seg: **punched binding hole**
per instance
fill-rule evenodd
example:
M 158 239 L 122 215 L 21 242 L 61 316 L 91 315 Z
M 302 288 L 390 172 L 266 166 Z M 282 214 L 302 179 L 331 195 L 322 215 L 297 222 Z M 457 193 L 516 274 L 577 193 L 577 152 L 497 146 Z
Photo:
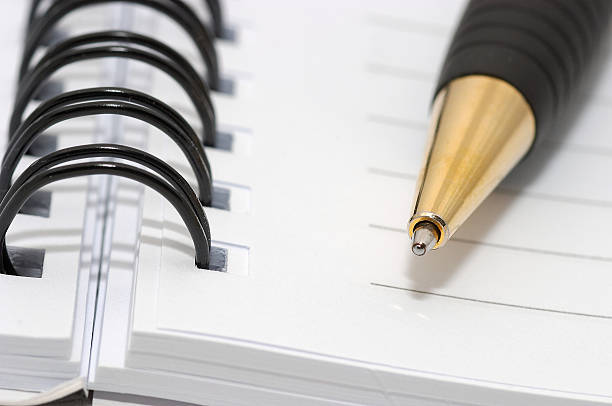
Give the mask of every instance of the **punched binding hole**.
M 41 45 L 47 47 L 59 42 L 65 39 L 69 36 L 67 32 L 65 30 L 57 29 L 53 29 L 41 39 Z
M 219 272 L 227 272 L 228 254 L 228 250 L 224 248 L 212 246 L 210 253 L 210 259 L 209 270 Z
M 223 210 L 230 211 L 231 190 L 227 188 L 217 186 L 213 186 L 211 207 Z
M 214 148 L 217 149 L 230 152 L 233 150 L 234 142 L 234 138 L 233 134 L 226 132 L 221 132 L 217 131 L 216 135 Z
M 62 93 L 64 86 L 61 81 L 54 80 L 50 80 L 43 84 L 35 94 L 34 93 L 33 99 L 37 101 L 42 101 L 47 100 Z
M 49 218 L 50 214 L 50 208 L 52 196 L 52 192 L 43 190 L 40 190 L 36 192 L 28 199 L 19 212 L 21 214 L 36 216 L 40 217 Z
M 232 78 L 226 77 L 222 77 L 219 81 L 219 87 L 215 90 L 218 92 L 226 95 L 233 96 L 235 95 L 235 80 Z
M 11 276 L 34 278 L 42 278 L 45 253 L 44 249 L 27 248 L 21 247 L 7 246 L 8 254 L 15 270 L 16 275 Z
M 57 136 L 44 134 L 39 136 L 30 147 L 26 153 L 28 155 L 36 157 L 42 157 L 48 154 L 57 150 L 58 145 L 58 141 Z
M 219 38 L 226 41 L 234 42 L 237 42 L 238 38 L 238 32 L 237 28 L 231 27 L 227 27 L 227 26 L 223 28 L 223 32 L 221 37 Z

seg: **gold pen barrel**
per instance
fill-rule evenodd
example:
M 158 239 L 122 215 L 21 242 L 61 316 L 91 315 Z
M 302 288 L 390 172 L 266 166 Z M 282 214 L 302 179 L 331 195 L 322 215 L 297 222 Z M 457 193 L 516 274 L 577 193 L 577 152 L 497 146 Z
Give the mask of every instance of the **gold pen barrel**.
M 433 224 L 438 232 L 438 240 L 433 249 L 443 246 L 447 241 L 530 149 L 535 137 L 536 126 L 533 111 L 521 93 L 508 83 L 493 77 L 481 75 L 470 75 L 453 80 L 437 94 L 433 106 L 432 117 L 426 154 L 417 183 L 411 219 L 408 226 L 410 237 L 414 238 L 415 227 L 421 223 L 428 226 Z

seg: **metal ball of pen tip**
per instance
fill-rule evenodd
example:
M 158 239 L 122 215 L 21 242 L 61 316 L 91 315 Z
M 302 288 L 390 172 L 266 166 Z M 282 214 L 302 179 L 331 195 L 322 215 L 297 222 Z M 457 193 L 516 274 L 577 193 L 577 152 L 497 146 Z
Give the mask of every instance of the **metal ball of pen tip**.
M 420 222 L 415 228 L 412 241 L 412 252 L 418 256 L 422 256 L 434 248 L 437 243 L 439 238 L 438 234 L 437 229 L 432 223 L 428 222 Z

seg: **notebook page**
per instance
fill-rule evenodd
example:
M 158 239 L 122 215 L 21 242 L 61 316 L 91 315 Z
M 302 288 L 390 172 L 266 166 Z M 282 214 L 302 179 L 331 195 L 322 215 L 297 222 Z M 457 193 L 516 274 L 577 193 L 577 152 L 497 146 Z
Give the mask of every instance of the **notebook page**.
M 93 309 L 89 304 L 96 293 L 99 243 L 104 213 L 101 209 L 106 198 L 100 192 L 102 178 L 74 179 L 53 184 L 44 189 L 51 193 L 48 217 L 19 213 L 7 234 L 7 245 L 44 251 L 42 278 L 29 278 L 0 275 L 0 303 L 6 311 L 0 321 L 0 387 L 28 391 L 43 391 L 81 375 L 89 357 L 89 343 L 88 330 Z M 4 131 L 1 140 L 3 151 L 7 140 L 6 132 L 16 90 L 17 70 L 21 57 L 26 18 L 29 3 L 3 3 L 2 12 L 5 18 L 2 48 L 5 59 L 2 70 L 3 94 L 0 110 L 0 126 Z M 45 134 L 54 137 L 57 149 L 90 142 L 104 137 L 107 121 L 94 118 L 73 120 L 53 126 Z M 51 80 L 65 90 L 93 86 L 112 73 L 108 65 L 92 62 L 62 69 Z M 57 28 L 62 32 L 78 32 L 95 26 L 112 25 L 115 15 L 112 7 L 100 13 L 83 12 L 64 20 Z M 17 176 L 37 157 L 25 155 L 16 171 Z M 34 108 L 35 102 L 28 111 Z
M 478 404 L 557 399 L 611 401 L 607 377 L 612 363 L 606 351 L 612 316 L 606 296 L 612 282 L 605 233 L 608 215 L 610 162 L 606 157 L 609 139 L 600 132 L 610 107 L 609 87 L 588 88 L 582 113 L 566 134 L 543 145 L 491 196 L 448 246 L 427 258 L 411 258 L 405 227 L 426 133 L 426 118 L 439 63 L 462 4 L 448 1 L 409 4 L 389 0 L 375 4 L 350 2 L 293 4 L 267 0 L 253 10 L 258 39 L 252 62 L 256 103 L 236 110 L 228 117 L 250 121 L 253 134 L 252 153 L 246 158 L 210 159 L 217 178 L 234 177 L 250 189 L 250 208 L 243 216 L 208 210 L 214 240 L 248 248 L 248 272 L 231 272 L 223 273 L 195 271 L 192 252 L 182 249 L 190 243 L 177 227 L 181 223 L 172 209 L 165 204 L 161 249 L 153 244 L 141 243 L 125 374 L 142 379 L 131 391 L 153 390 L 161 379 L 191 388 L 174 391 L 178 400 L 197 401 L 223 396 L 210 388 L 240 384 L 265 391 L 333 401 L 375 404 L 409 404 L 410 395 L 441 400 L 457 399 Z M 585 209 L 601 222 L 590 230 L 593 241 L 576 241 L 583 229 Z M 600 84 L 611 83 L 610 57 L 602 64 Z M 144 214 L 158 210 L 144 203 Z M 207 383 L 206 391 L 198 392 L 196 385 Z

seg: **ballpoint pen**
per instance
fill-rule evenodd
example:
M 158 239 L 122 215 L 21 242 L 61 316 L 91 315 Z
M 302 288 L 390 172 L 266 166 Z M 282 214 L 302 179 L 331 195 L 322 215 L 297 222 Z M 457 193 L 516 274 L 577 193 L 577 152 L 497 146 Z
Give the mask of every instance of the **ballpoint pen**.
M 612 0 L 472 0 L 468 4 L 451 43 L 442 67 L 434 98 L 427 150 L 417 183 L 412 214 L 408 227 L 413 253 L 420 256 L 443 246 L 480 204 L 531 149 L 536 141 L 554 130 L 553 124 L 567 108 L 570 100 L 608 30 L 612 9 Z

